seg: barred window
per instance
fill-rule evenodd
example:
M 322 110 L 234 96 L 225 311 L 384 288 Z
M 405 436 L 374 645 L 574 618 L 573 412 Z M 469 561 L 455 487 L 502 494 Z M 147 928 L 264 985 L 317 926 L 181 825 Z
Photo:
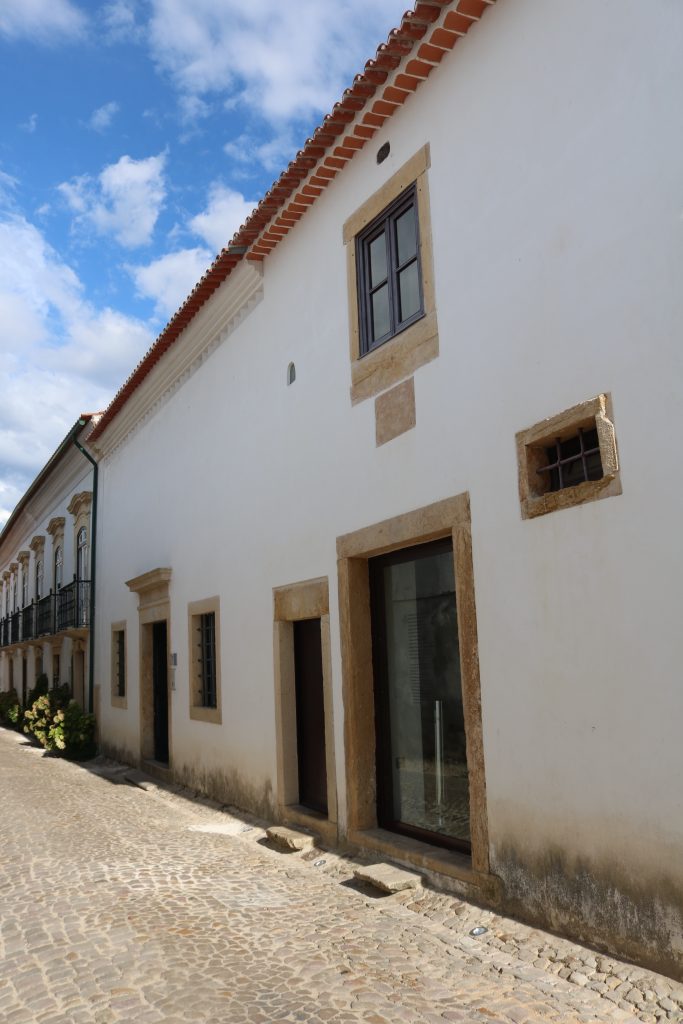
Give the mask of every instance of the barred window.
M 547 490 L 554 492 L 591 480 L 600 480 L 603 475 L 597 429 L 587 429 L 579 428 L 578 434 L 566 440 L 557 439 L 553 445 L 546 448 L 548 464 L 537 469 L 537 473 L 547 480 Z
M 211 708 L 216 708 L 217 704 L 216 672 L 215 612 L 209 612 L 197 616 L 199 639 L 198 677 L 200 706 Z
M 113 630 L 113 651 L 114 673 L 115 695 L 119 697 L 125 697 L 126 693 L 126 676 L 125 653 L 125 630 Z

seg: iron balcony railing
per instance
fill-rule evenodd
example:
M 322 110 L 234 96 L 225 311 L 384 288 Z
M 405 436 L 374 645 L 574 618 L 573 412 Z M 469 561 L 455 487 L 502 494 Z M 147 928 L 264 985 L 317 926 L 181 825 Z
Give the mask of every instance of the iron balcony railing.
M 22 624 L 21 617 L 21 611 L 15 611 L 10 617 L 10 644 L 21 642 L 22 638 L 22 632 L 21 628 Z
M 73 579 L 75 580 L 61 588 L 57 595 L 57 625 L 56 632 L 61 632 L 68 629 L 81 628 L 87 628 L 90 624 L 90 581 Z
M 25 640 L 33 639 L 35 636 L 35 603 L 31 604 L 23 608 L 21 612 L 21 625 L 22 639 Z
M 55 593 L 51 593 L 21 610 L 15 612 L 0 620 L 0 647 L 6 647 L 24 641 L 57 634 L 71 629 L 86 629 L 90 627 L 90 580 L 74 580 Z

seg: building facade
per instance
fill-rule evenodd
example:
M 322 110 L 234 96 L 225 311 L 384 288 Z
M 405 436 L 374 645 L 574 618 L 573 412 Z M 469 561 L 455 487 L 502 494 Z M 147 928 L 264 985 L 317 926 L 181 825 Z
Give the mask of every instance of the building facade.
M 647 11 L 633 0 L 432 0 L 417 2 L 215 262 L 93 429 L 89 444 L 100 461 L 95 684 L 103 750 L 247 810 L 312 827 L 325 839 L 413 865 L 446 886 L 679 977 L 683 976 L 683 774 L 680 597 L 683 490 L 659 437 L 683 426 L 681 189 L 683 152 L 676 123 L 683 79 L 683 8 L 670 0 L 656 0 Z M 45 566 L 57 552 L 55 516 L 76 544 L 68 510 L 88 489 L 81 479 L 28 528 L 11 525 L 4 533 L 5 621 L 23 601 L 23 559 L 36 579 L 39 537 L 45 536 Z M 3 651 L 4 684 L 22 656 L 31 679 L 39 645 Z
M 0 556 L 2 587 L 0 599 L 0 687 L 4 690 L 15 689 L 23 706 L 39 675 L 46 675 L 50 686 L 67 683 L 81 706 L 87 709 L 90 657 L 93 467 L 80 450 L 98 419 L 87 413 L 79 419 L 18 504 L 0 534 Z

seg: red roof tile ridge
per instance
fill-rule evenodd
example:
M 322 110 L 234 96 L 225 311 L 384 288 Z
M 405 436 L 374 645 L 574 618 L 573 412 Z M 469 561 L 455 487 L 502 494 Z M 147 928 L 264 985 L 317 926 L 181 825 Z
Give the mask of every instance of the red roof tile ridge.
M 290 219 L 297 220 L 322 192 L 339 170 L 355 155 L 414 90 L 424 81 L 446 53 L 495 0 L 415 0 L 413 8 L 403 14 L 400 25 L 389 32 L 386 43 L 381 44 L 337 102 L 297 153 L 219 254 L 115 395 L 90 434 L 89 442 L 99 438 L 157 362 L 182 333 L 203 305 L 243 258 L 262 262 L 294 225 L 272 227 L 274 221 L 293 209 Z M 387 81 L 392 75 L 401 81 L 399 86 Z M 367 103 L 374 99 L 373 106 L 366 112 Z M 416 59 L 409 60 L 416 46 Z M 381 96 L 375 99 L 382 86 Z

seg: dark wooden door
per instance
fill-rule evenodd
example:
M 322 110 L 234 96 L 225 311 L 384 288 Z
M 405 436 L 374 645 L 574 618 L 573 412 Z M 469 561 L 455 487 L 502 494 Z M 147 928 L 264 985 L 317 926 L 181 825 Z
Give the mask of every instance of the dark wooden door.
M 153 624 L 153 654 L 152 661 L 153 695 L 154 739 L 154 760 L 167 764 L 169 760 L 168 707 L 168 688 L 167 667 L 168 663 L 167 644 L 167 625 L 166 620 Z
M 323 681 L 321 640 L 321 622 L 319 618 L 294 622 L 294 639 L 299 801 L 303 805 L 324 814 L 328 814 Z

